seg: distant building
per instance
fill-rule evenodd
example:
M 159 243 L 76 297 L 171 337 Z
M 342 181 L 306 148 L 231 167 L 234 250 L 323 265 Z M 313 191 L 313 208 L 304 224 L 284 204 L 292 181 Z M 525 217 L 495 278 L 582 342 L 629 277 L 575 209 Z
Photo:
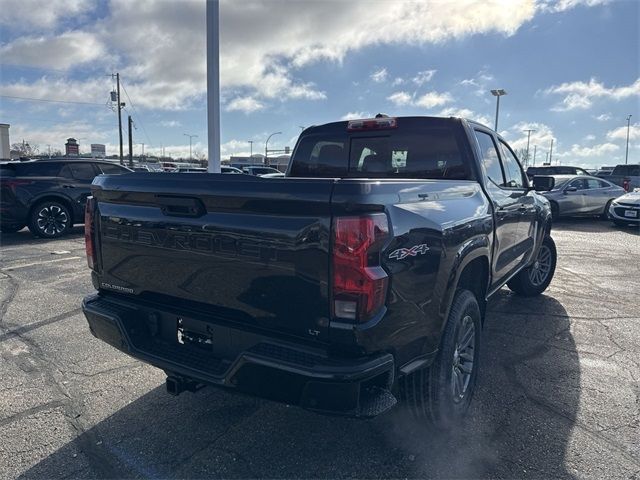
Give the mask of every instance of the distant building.
M 222 162 L 238 168 L 253 165 L 267 165 L 276 168 L 285 173 L 290 160 L 290 155 L 285 154 L 276 156 L 271 156 L 267 158 L 262 154 L 255 154 L 250 157 L 246 156 L 231 156 L 228 162 Z
M 76 139 L 74 138 L 68 138 L 66 143 L 65 144 L 65 156 L 69 156 L 78 157 L 79 155 L 79 145 Z

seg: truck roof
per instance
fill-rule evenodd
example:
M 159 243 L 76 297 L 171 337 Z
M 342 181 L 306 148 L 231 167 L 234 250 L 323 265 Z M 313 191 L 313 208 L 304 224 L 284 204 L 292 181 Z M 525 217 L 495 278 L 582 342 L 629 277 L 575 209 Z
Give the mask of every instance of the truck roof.
M 435 122 L 442 123 L 449 121 L 456 123 L 463 121 L 492 130 L 491 128 L 477 121 L 457 116 L 444 117 L 436 116 L 393 116 L 378 114 L 378 116 L 370 118 L 354 119 L 344 120 L 318 125 L 311 126 L 304 130 L 303 133 L 312 133 L 316 130 L 322 129 L 324 131 L 330 130 L 335 131 L 346 130 L 348 124 L 353 121 L 366 120 L 373 120 L 376 118 L 393 118 L 397 120 L 399 125 L 401 125 L 405 122 L 415 123 L 420 122 Z

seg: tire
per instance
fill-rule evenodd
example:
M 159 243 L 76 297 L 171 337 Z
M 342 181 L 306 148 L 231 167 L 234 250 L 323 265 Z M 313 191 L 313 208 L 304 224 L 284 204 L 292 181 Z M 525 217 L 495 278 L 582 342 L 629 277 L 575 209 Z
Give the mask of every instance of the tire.
M 552 238 L 547 235 L 544 239 L 533 264 L 519 272 L 516 276 L 506 284 L 515 293 L 523 296 L 530 297 L 538 295 L 545 291 L 553 278 L 557 261 L 557 253 L 555 244 Z
M 447 430 L 455 426 L 462 420 L 468 409 L 474 392 L 477 378 L 479 356 L 481 343 L 481 313 L 476 297 L 469 290 L 458 290 L 455 295 L 441 340 L 439 351 L 431 367 L 418 370 L 401 379 L 400 386 L 401 398 L 412 414 L 418 419 L 429 423 L 439 429 Z
M 602 214 L 600 215 L 601 219 L 606 220 L 610 218 L 609 215 L 609 209 L 611 205 L 612 201 L 611 198 L 607 203 Z
M 72 226 L 72 219 L 71 214 L 66 206 L 61 203 L 54 201 L 45 201 L 38 204 L 32 209 L 28 226 L 30 231 L 36 236 L 44 238 L 56 238 L 66 234 Z
M 557 221 L 558 220 L 560 216 L 559 211 L 559 207 L 557 203 L 552 201 L 550 203 L 552 218 L 553 221 Z
M 3 233 L 15 233 L 23 229 L 25 225 L 23 224 L 11 224 L 7 225 L 0 225 L 0 232 Z

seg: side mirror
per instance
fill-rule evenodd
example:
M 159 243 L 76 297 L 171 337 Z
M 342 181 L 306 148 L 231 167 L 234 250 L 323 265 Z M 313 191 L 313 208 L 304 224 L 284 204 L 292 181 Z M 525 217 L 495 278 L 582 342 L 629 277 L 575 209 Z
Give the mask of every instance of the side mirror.
M 553 189 L 555 185 L 555 181 L 554 177 L 550 176 L 539 176 L 537 175 L 533 177 L 533 186 L 535 191 L 549 191 Z
M 572 192 L 576 192 L 578 190 L 577 187 L 573 186 L 568 186 L 564 191 L 565 193 Z

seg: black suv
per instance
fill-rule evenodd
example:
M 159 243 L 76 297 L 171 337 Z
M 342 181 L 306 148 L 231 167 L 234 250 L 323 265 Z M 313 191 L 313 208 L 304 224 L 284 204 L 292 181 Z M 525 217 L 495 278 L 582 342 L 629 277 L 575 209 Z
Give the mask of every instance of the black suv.
M 64 234 L 76 223 L 82 223 L 86 200 L 90 193 L 90 186 L 95 176 L 102 174 L 120 174 L 132 172 L 131 170 L 111 162 L 80 158 L 78 159 L 54 159 L 4 162 L 0 163 L 0 231 L 5 232 L 15 232 L 27 225 L 33 234 L 46 238 L 58 237 Z

